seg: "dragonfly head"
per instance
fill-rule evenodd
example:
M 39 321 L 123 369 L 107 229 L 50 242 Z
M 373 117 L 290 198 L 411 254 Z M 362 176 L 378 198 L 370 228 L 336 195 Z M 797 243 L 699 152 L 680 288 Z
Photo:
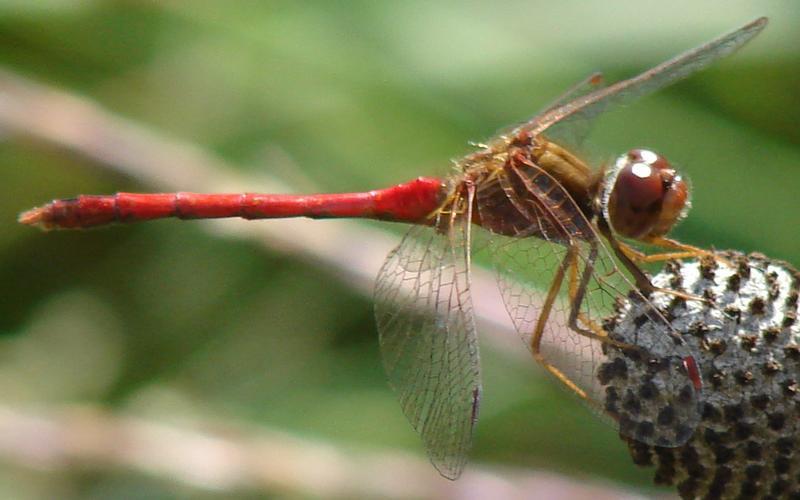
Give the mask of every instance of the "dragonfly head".
M 635 239 L 645 239 L 662 236 L 669 232 L 674 225 L 685 216 L 690 207 L 688 181 L 663 157 L 652 151 L 644 149 L 634 149 L 618 158 L 606 176 L 602 201 L 605 218 L 611 225 L 615 232 L 625 237 Z

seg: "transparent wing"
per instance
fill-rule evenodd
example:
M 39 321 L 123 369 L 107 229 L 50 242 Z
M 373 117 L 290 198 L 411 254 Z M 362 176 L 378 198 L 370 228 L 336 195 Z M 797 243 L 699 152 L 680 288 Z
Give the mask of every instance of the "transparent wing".
M 740 48 L 761 32 L 767 23 L 767 18 L 761 17 L 736 30 L 677 56 L 635 77 L 614 84 L 573 100 L 563 105 L 536 116 L 522 127 L 531 131 L 534 136 L 547 131 L 546 135 L 556 141 L 569 140 L 575 135 L 575 131 L 588 130 L 592 120 L 610 108 L 631 103 L 635 100 L 655 92 L 705 68 Z
M 481 391 L 478 348 L 469 289 L 470 263 L 470 210 L 473 199 L 461 200 L 463 217 L 454 211 L 434 227 L 416 226 L 410 229 L 398 247 L 389 254 L 378 276 L 375 294 L 376 316 L 384 365 L 391 384 L 397 393 L 404 413 L 422 438 L 432 463 L 443 476 L 453 480 L 459 476 L 466 462 L 477 417 Z
M 548 107 L 538 115 L 545 115 L 574 101 L 579 99 L 589 93 L 599 91 L 604 85 L 603 74 L 596 71 L 569 89 Z M 590 132 L 592 124 L 592 120 L 574 120 L 569 127 L 564 129 L 558 139 L 560 144 L 577 149 L 582 148 L 586 138 Z
M 563 93 L 536 115 L 537 117 L 545 115 L 582 96 L 603 87 L 604 82 L 602 73 L 598 72 L 594 72 L 572 86 Z M 570 140 L 564 144 L 575 147 L 577 147 L 581 145 L 588 134 L 591 124 L 587 122 L 583 124 L 577 124 L 571 131 Z M 511 135 L 515 131 L 530 122 L 522 122 L 510 126 L 504 127 L 496 132 L 495 136 Z
M 562 106 L 580 97 L 593 91 L 597 91 L 604 83 L 602 72 L 594 72 L 572 86 L 563 93 L 548 106 L 541 111 L 540 115 L 544 114 Z
M 515 222 L 504 227 L 505 236 L 492 235 L 489 247 L 498 275 L 498 281 L 507 310 L 516 328 L 528 346 L 556 371 L 550 370 L 584 399 L 594 409 L 619 428 L 622 433 L 645 443 L 666 446 L 680 445 L 690 437 L 699 420 L 698 395 L 682 362 L 689 354 L 668 335 L 654 337 L 642 343 L 634 342 L 636 349 L 626 350 L 614 367 L 622 374 L 625 370 L 619 363 L 640 363 L 648 367 L 649 380 L 630 381 L 631 394 L 610 394 L 607 389 L 609 372 L 607 349 L 619 349 L 595 338 L 606 334 L 603 320 L 612 316 L 619 301 L 628 297 L 647 302 L 618 267 L 592 224 L 584 217 L 567 192 L 548 174 L 534 165 L 507 168 L 493 183 L 478 188 L 477 204 L 481 219 L 489 221 L 498 213 Z M 672 331 L 666 319 L 654 306 L 647 320 L 666 324 L 664 331 Z M 545 321 L 539 345 L 534 337 L 539 321 Z M 642 386 L 658 388 L 651 395 L 637 389 Z M 666 407 L 673 417 L 668 421 L 659 418 Z M 560 277 L 562 281 L 557 287 L 552 283 Z M 625 402 L 624 411 L 620 411 L 621 401 Z

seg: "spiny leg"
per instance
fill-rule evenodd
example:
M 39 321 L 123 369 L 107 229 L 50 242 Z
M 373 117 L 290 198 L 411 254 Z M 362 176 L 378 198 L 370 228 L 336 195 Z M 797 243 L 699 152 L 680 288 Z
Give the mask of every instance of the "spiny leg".
M 605 219 L 601 218 L 598 221 L 597 226 L 600 232 L 609 243 L 616 256 L 632 276 L 638 289 L 647 296 L 657 289 L 652 284 L 648 276 L 636 265 L 632 259 L 622 248 L 624 244 L 617 239 L 612 232 Z
M 705 303 L 709 303 L 708 299 L 676 290 L 657 287 L 653 285 L 648 276 L 639 268 L 634 259 L 628 254 L 633 253 L 642 254 L 625 243 L 618 240 L 611 231 L 607 223 L 602 218 L 598 223 L 598 227 L 602 235 L 609 243 L 616 256 L 625 267 L 634 279 L 637 288 L 646 298 L 655 292 L 659 292 L 681 298 L 685 300 L 691 300 Z M 677 242 L 673 242 L 678 245 L 683 245 Z M 702 253 L 707 251 L 699 249 Z M 674 240 L 663 239 L 666 241 L 672 241 Z
M 591 248 L 579 282 L 577 278 L 579 264 L 578 253 L 572 251 L 570 265 L 570 281 L 569 285 L 570 311 L 568 319 L 568 326 L 577 333 L 589 338 L 624 349 L 637 349 L 635 346 L 609 338 L 604 328 L 588 317 L 580 310 L 586 295 L 589 282 L 594 273 L 594 267 L 598 254 L 597 241 L 590 242 Z M 584 329 L 578 321 L 588 327 Z
M 640 251 L 635 249 L 626 243 L 615 240 L 618 245 L 621 252 L 634 263 L 649 263 L 677 259 L 710 257 L 723 262 L 728 262 L 722 257 L 718 257 L 709 251 L 680 243 L 666 238 L 659 238 L 656 240 L 648 240 L 648 243 L 656 245 L 665 246 L 662 242 L 669 242 L 670 245 L 678 245 L 674 248 L 688 249 L 687 250 L 678 252 L 670 252 L 648 255 Z M 710 304 L 708 300 L 702 297 L 677 290 L 666 288 L 656 287 L 651 284 L 651 289 L 647 291 L 651 293 L 656 291 L 662 293 L 678 297 L 687 300 L 697 301 Z
M 696 258 L 705 257 L 716 257 L 714 253 L 710 251 L 663 237 L 646 238 L 645 243 L 674 251 L 657 253 L 648 255 L 643 252 L 638 250 L 623 242 L 619 242 L 620 249 L 634 262 L 645 263 L 661 262 L 666 260 Z
M 530 343 L 530 346 L 534 359 L 580 397 L 587 400 L 587 395 L 585 391 L 580 388 L 563 372 L 552 364 L 550 364 L 541 352 L 541 342 L 548 319 L 554 303 L 561 288 L 565 274 L 570 263 L 573 258 L 572 256 L 577 250 L 577 246 L 571 245 L 567 247 L 567 253 L 557 269 L 533 331 Z
M 671 260 L 688 259 L 704 255 L 705 254 L 692 251 L 670 252 L 666 252 L 648 255 L 641 251 L 636 249 L 625 243 L 621 242 L 620 245 L 621 251 L 625 253 L 632 261 L 639 263 L 650 263 Z

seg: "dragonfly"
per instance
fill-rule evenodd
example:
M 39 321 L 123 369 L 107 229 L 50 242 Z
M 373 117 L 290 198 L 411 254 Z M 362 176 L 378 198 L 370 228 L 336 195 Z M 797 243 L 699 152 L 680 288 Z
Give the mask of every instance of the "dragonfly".
M 579 153 L 584 139 L 599 116 L 681 80 L 739 49 L 763 30 L 768 20 L 762 17 L 629 79 L 606 86 L 600 73 L 592 74 L 531 119 L 493 137 L 456 162 L 453 174 L 445 178 L 421 177 L 391 187 L 364 192 L 307 195 L 279 194 L 120 193 L 59 199 L 19 214 L 20 223 L 47 229 L 75 229 L 164 218 L 195 219 L 235 217 L 247 219 L 289 218 L 363 218 L 412 224 L 398 246 L 390 252 L 378 274 L 374 292 L 376 321 L 384 366 L 406 416 L 421 437 L 431 462 L 443 477 L 455 480 L 462 473 L 471 447 L 481 399 L 480 361 L 470 284 L 474 239 L 487 249 L 494 264 L 503 301 L 515 327 L 539 365 L 603 415 L 604 388 L 596 373 L 609 347 L 645 357 L 668 373 L 662 380 L 661 393 L 684 406 L 672 423 L 680 428 L 662 431 L 606 415 L 622 434 L 648 444 L 677 447 L 689 439 L 698 422 L 703 382 L 690 349 L 654 304 L 645 320 L 660 322 L 668 333 L 644 346 L 612 339 L 602 325 L 618 302 L 631 297 L 647 305 L 650 293 L 656 290 L 643 268 L 643 263 L 708 255 L 707 251 L 670 239 L 667 234 L 686 214 L 690 206 L 688 181 L 664 156 L 640 147 L 593 168 Z M 655 245 L 659 251 L 649 255 L 638 249 L 641 244 Z

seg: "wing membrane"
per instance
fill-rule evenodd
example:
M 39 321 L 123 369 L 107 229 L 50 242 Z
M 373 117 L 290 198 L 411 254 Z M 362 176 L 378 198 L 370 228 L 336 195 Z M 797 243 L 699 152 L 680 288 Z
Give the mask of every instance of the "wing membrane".
M 637 76 L 614 84 L 578 98 L 562 106 L 548 111 L 535 117 L 522 127 L 531 131 L 534 136 L 545 132 L 555 140 L 569 139 L 572 128 L 587 129 L 591 121 L 609 108 L 628 104 L 640 98 L 653 93 L 707 67 L 722 58 L 736 51 L 760 33 L 767 24 L 767 18 L 761 17 L 736 30 L 677 56 Z
M 492 235 L 489 246 L 496 269 L 502 296 L 513 323 L 527 345 L 533 349 L 534 331 L 543 314 L 547 315 L 540 351 L 546 362 L 562 373 L 584 393 L 590 406 L 617 426 L 624 434 L 650 444 L 675 447 L 688 439 L 699 420 L 697 395 L 682 362 L 689 354 L 669 336 L 655 337 L 635 346 L 645 353 L 645 361 L 664 368 L 658 373 L 653 373 L 651 382 L 661 388 L 657 401 L 639 412 L 628 411 L 624 422 L 612 407 L 598 371 L 607 360 L 604 343 L 581 332 L 604 335 L 603 320 L 613 314 L 618 301 L 632 296 L 641 301 L 646 300 L 617 265 L 592 224 L 583 215 L 569 195 L 557 181 L 533 164 L 523 169 L 506 169 L 506 174 L 496 177 L 500 188 L 482 185 L 477 194 L 479 211 L 484 207 L 499 207 L 498 193 L 501 189 L 509 204 L 517 207 L 516 234 L 511 236 Z M 676 417 L 669 425 L 650 430 L 649 426 L 657 419 L 657 410 L 666 406 L 672 407 Z M 566 271 L 551 308 L 546 308 L 547 291 L 563 265 Z M 672 330 L 664 316 L 654 309 L 649 321 L 661 322 L 666 332 Z M 568 251 L 571 247 L 575 257 L 571 259 Z M 492 215 L 480 213 L 482 219 Z
M 469 288 L 470 256 L 469 251 L 471 198 L 461 202 L 466 214 L 461 216 L 454 211 L 433 227 L 416 226 L 411 228 L 401 243 L 388 257 L 378 276 L 375 293 L 376 315 L 384 364 L 391 384 L 396 391 L 405 415 L 421 436 L 433 464 L 443 476 L 454 480 L 461 474 L 472 440 L 473 427 L 477 419 L 481 388 L 479 368 L 479 355 Z

